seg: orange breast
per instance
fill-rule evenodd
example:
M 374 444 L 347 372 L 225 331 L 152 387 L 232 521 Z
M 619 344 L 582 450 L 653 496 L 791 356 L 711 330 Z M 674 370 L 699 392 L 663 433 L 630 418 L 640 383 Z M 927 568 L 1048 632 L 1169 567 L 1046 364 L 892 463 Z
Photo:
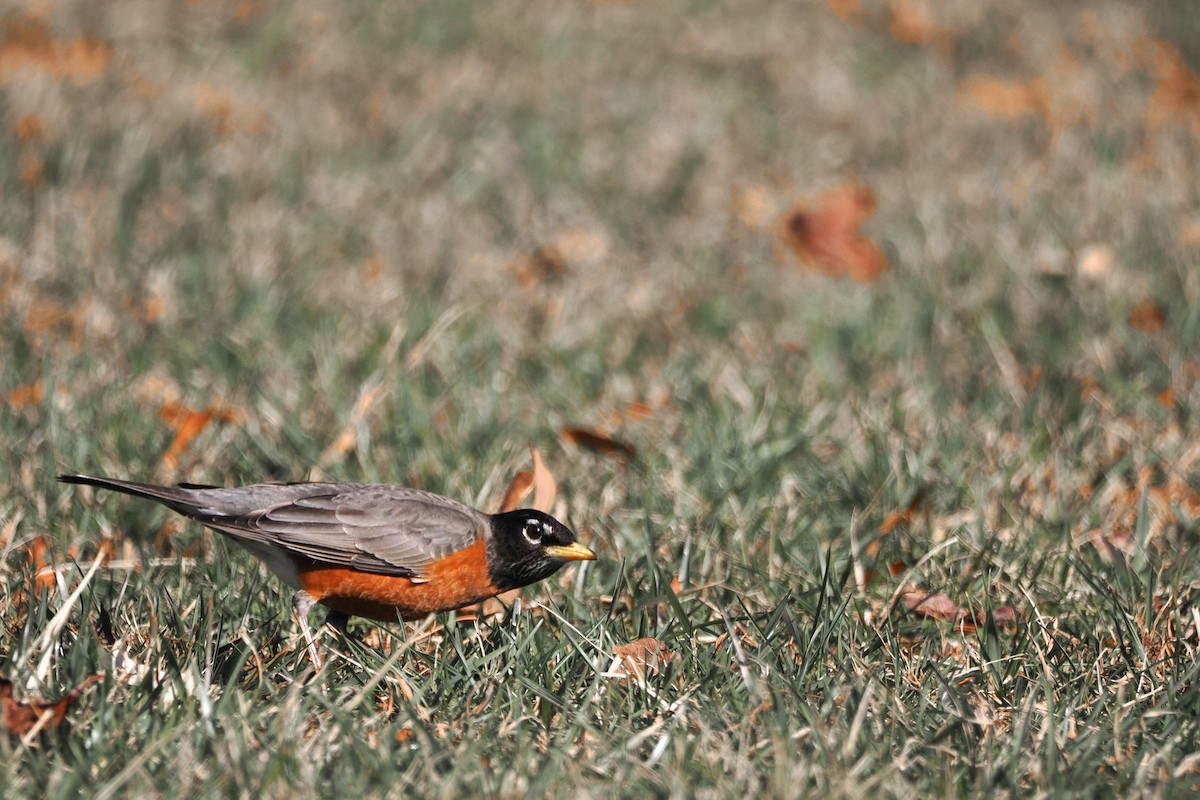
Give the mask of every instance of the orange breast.
M 495 595 L 498 591 L 489 578 L 485 542 L 480 538 L 476 543 L 429 566 L 424 573 L 424 582 L 415 582 L 408 578 L 361 572 L 342 567 L 325 566 L 317 564 L 299 568 L 300 585 L 315 601 L 346 614 L 386 621 L 420 619 L 428 614 L 457 609 Z

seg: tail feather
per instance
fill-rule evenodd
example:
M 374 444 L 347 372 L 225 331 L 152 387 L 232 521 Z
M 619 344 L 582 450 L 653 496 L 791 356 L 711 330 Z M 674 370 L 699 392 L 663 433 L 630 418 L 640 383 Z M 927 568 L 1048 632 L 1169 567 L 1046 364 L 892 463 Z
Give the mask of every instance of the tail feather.
M 64 474 L 58 476 L 58 480 L 64 483 L 91 486 L 154 500 L 188 516 L 194 516 L 197 510 L 197 505 L 194 490 L 180 487 L 172 487 L 78 474 Z

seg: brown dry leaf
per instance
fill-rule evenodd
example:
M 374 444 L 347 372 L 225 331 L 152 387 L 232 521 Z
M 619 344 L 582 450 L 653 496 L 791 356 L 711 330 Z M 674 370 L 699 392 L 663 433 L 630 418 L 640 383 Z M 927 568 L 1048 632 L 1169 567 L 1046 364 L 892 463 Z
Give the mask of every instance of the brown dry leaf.
M 1151 60 L 1158 79 L 1157 87 L 1147 106 L 1147 119 L 1151 126 L 1159 126 L 1170 120 L 1181 118 L 1200 131 L 1200 78 L 1187 64 L 1179 52 L 1172 45 L 1159 41 L 1150 41 Z
M 361 390 L 346 425 L 335 440 L 320 456 L 319 463 L 326 466 L 342 458 L 354 448 L 361 424 L 373 406 L 385 392 L 385 387 L 380 383 L 368 383 Z
M 630 461 L 636 456 L 636 449 L 631 445 L 591 430 L 573 427 L 567 427 L 560 430 L 560 435 L 565 441 L 607 456 L 615 457 L 622 461 Z
M 1002 119 L 1014 120 L 1029 115 L 1045 116 L 1048 106 L 1046 85 L 1041 79 L 1034 79 L 1029 81 L 1009 80 L 978 76 L 967 79 L 960 87 L 960 95 L 972 102 L 979 108 L 991 116 Z
M 548 244 L 536 248 L 531 255 L 508 264 L 509 271 L 513 273 L 522 289 L 539 284 L 559 280 L 566 274 L 566 260 L 560 249 L 555 244 Z
M 23 737 L 40 724 L 39 730 L 50 730 L 61 724 L 69 708 L 89 686 L 104 679 L 102 673 L 90 676 L 57 701 L 51 702 L 33 700 L 25 702 L 17 701 L 13 695 L 13 683 L 9 678 L 0 676 L 0 706 L 2 706 L 3 724 L 10 734 Z
M 31 384 L 11 390 L 6 397 L 9 405 L 16 409 L 40 406 L 43 400 L 44 394 L 41 382 L 37 381 Z
M 193 410 L 178 402 L 168 401 L 160 407 L 160 416 L 175 432 L 175 436 L 168 450 L 162 460 L 165 467 L 172 469 L 178 467 L 180 457 L 187 449 L 190 444 L 212 421 L 216 420 L 239 424 L 244 421 L 244 415 L 240 410 L 218 406 L 212 406 L 202 410 Z
M 42 15 L 34 13 L 8 16 L 0 23 L 0 80 L 8 81 L 24 70 L 32 70 L 58 78 L 68 78 L 78 85 L 84 85 L 96 79 L 107 70 L 112 58 L 112 49 L 109 44 L 89 34 L 66 40 L 54 40 Z
M 615 669 L 610 669 L 616 676 L 643 679 L 648 675 L 656 673 L 670 662 L 675 654 L 663 643 L 652 637 L 645 637 L 626 644 L 614 646 L 617 665 L 623 669 L 618 674 Z
M 875 281 L 888 267 L 888 262 L 878 245 L 860 233 L 860 225 L 875 212 L 876 203 L 873 191 L 865 184 L 846 184 L 828 191 L 815 206 L 801 203 L 785 213 L 778 224 L 777 235 L 796 255 L 802 264 L 826 275 L 837 277 L 847 276 L 859 282 Z
M 863 10 L 861 0 L 828 0 L 828 5 L 833 13 L 845 22 L 856 24 L 862 23 L 863 15 Z
M 43 141 L 46 137 L 46 128 L 41 118 L 35 114 L 29 114 L 19 118 L 15 124 L 13 130 L 19 140 L 22 144 Z
M 500 506 L 499 513 L 506 513 L 517 509 L 532 489 L 534 483 L 532 471 L 522 470 L 515 474 L 507 490 Z
M 931 595 L 926 592 L 917 590 L 903 592 L 901 598 L 906 608 L 918 616 L 930 618 L 942 621 L 957 621 L 967 615 L 967 611 L 959 607 L 944 592 Z
M 885 535 L 890 533 L 899 526 L 909 527 L 924 498 L 924 492 L 918 492 L 906 508 L 891 512 L 880 526 L 880 533 Z
M 889 32 L 892 38 L 898 42 L 919 45 L 925 45 L 935 41 L 948 41 L 948 31 L 934 24 L 929 3 L 925 0 L 889 0 L 888 5 L 890 13 Z
M 44 535 L 38 535 L 30 543 L 28 547 L 28 561 L 34 576 L 33 585 L 35 596 L 41 589 L 50 592 L 55 591 L 57 587 L 57 581 L 50 549 L 49 540 Z
M 1129 324 L 1133 329 L 1147 333 L 1155 333 L 1163 330 L 1165 323 L 1165 316 L 1161 308 L 1153 301 L 1148 300 L 1135 305 L 1131 310 L 1129 316 Z
M 531 447 L 530 450 L 533 463 L 532 483 L 534 496 L 533 508 L 547 514 L 551 513 L 557 498 L 557 481 L 546 467 L 538 450 Z
M 538 450 L 531 446 L 530 451 L 533 464 L 533 471 L 522 470 L 516 473 L 506 492 L 499 513 L 505 513 L 519 508 L 521 503 L 532 491 L 534 496 L 531 508 L 550 514 L 557 498 L 557 482 L 546 467 Z
M 945 622 L 953 622 L 957 631 L 961 633 L 970 633 L 986 623 L 986 613 L 981 612 L 973 615 L 966 609 L 960 607 L 945 593 L 932 594 L 919 590 L 901 592 L 901 599 L 906 609 L 918 616 Z M 992 610 L 993 622 L 999 627 L 1008 628 L 1015 624 L 1016 616 L 1015 610 L 1010 606 L 1001 606 Z

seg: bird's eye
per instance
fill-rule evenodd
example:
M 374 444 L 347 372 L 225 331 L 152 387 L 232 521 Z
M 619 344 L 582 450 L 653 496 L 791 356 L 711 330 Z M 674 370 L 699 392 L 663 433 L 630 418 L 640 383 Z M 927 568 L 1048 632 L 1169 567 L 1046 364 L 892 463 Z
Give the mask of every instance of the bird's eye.
M 523 535 L 532 545 L 540 545 L 543 536 L 544 526 L 538 521 L 528 520 L 523 528 Z

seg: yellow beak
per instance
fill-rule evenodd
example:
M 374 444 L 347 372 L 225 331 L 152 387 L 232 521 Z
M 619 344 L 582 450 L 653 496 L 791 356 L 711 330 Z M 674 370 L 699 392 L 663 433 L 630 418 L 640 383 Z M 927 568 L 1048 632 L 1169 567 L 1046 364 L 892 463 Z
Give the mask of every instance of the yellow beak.
M 544 548 L 547 553 L 556 558 L 564 560 L 572 560 L 585 561 L 596 560 L 597 556 L 592 550 L 577 543 L 564 546 L 549 545 Z

